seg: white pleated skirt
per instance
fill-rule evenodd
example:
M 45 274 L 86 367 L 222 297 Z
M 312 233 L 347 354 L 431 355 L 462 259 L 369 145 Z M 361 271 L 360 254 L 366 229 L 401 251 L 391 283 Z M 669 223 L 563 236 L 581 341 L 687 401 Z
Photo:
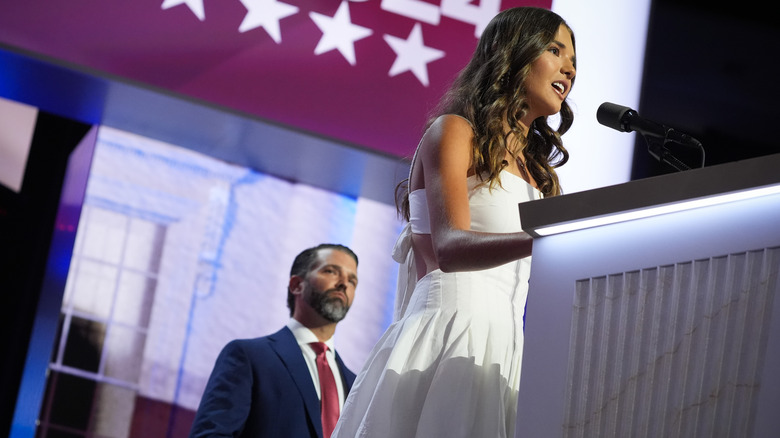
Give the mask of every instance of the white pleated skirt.
M 530 270 L 530 257 L 492 269 L 470 272 L 447 273 L 437 270 L 420 279 L 401 318 L 390 326 L 373 350 L 358 376 L 348 397 L 333 437 L 412 438 L 512 438 L 514 433 L 523 345 L 523 322 Z

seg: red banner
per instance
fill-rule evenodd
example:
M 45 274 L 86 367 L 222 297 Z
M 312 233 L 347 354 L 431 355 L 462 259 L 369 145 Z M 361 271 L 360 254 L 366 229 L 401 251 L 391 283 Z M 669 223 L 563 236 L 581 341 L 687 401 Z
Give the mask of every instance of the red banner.
M 27 0 L 0 3 L 0 42 L 119 77 L 158 87 L 214 104 L 353 144 L 404 157 L 415 148 L 427 115 L 450 82 L 471 56 L 481 29 L 499 10 L 523 4 L 550 8 L 551 1 L 493 0 L 382 0 L 360 1 L 336 0 L 111 0 Z

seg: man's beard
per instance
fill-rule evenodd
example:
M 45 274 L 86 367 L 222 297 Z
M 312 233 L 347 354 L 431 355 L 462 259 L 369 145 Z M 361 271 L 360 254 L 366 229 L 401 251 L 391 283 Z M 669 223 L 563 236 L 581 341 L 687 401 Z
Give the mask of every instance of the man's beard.
M 306 296 L 307 303 L 321 316 L 332 322 L 339 322 L 345 317 L 350 307 L 339 298 L 335 297 L 331 298 L 330 293 L 336 291 L 332 289 L 320 292 L 310 287 L 309 293 Z

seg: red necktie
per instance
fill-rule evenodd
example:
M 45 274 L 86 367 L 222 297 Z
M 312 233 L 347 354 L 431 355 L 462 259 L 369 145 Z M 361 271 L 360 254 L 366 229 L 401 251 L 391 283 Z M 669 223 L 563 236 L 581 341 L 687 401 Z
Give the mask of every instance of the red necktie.
M 339 415 L 339 402 L 338 393 L 334 376 L 328 363 L 326 355 L 327 345 L 321 342 L 314 342 L 310 344 L 316 354 L 316 361 L 320 383 L 321 405 L 321 418 L 324 438 L 329 438 L 335 428 Z

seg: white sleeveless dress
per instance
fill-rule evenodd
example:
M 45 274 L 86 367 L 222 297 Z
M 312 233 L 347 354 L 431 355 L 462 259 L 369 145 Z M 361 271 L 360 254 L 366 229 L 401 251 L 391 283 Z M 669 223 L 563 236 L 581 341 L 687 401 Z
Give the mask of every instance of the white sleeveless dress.
M 411 233 L 429 231 L 424 189 L 410 193 L 411 220 L 400 236 L 393 257 L 401 263 L 394 321 L 375 346 L 349 394 L 333 437 L 459 438 L 508 438 L 514 436 L 515 422 L 523 345 L 523 322 L 530 270 L 530 257 L 487 270 L 449 273 L 436 270 L 415 282 L 416 274 L 411 251 Z M 501 174 L 501 185 L 490 189 L 475 177 L 469 178 L 469 200 L 472 230 L 499 233 L 522 231 L 517 204 L 540 198 L 540 193 L 521 178 L 504 170 Z

